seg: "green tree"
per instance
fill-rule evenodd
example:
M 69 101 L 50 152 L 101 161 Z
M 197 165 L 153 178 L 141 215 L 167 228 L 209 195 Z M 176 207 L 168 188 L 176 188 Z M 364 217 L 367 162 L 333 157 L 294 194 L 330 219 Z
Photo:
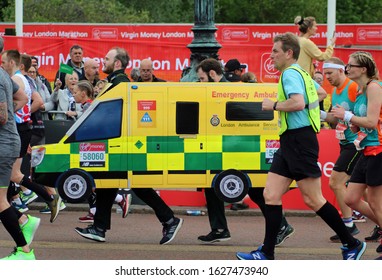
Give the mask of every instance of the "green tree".
M 134 7 L 134 10 L 141 12 L 146 11 L 148 12 L 150 18 L 150 22 L 155 23 L 193 23 L 194 19 L 194 0 L 158 0 L 154 1 L 150 0 L 132 0 L 128 1 L 122 0 L 118 0 L 122 3 L 127 7 Z
M 137 12 L 132 8 L 127 8 L 116 0 L 48 0 L 24 0 L 23 15 L 24 13 L 24 22 L 77 22 L 100 23 L 137 23 L 150 22 L 147 11 Z M 14 22 L 15 14 L 15 1 L 3 9 L 4 21 Z
M 251 0 L 244 1 L 236 0 L 215 0 L 215 21 L 219 23 L 287 23 L 292 24 L 296 15 L 307 16 L 314 16 L 318 23 L 327 23 L 327 0 L 313 0 L 309 1 L 303 0 L 265 0 L 261 1 Z M 380 23 L 382 16 L 382 1 L 378 0 L 337 0 L 336 15 L 336 23 Z
M 24 22 L 72 22 L 105 23 L 194 23 L 194 0 L 128 0 L 24 0 Z M 236 0 L 215 0 L 215 23 L 253 23 L 272 24 L 281 23 L 292 24 L 296 15 L 307 16 L 314 16 L 318 23 L 327 23 L 327 0 Z M 382 16 L 382 0 L 337 0 L 336 23 L 380 23 Z M 0 0 L 0 20 L 14 22 L 15 0 Z

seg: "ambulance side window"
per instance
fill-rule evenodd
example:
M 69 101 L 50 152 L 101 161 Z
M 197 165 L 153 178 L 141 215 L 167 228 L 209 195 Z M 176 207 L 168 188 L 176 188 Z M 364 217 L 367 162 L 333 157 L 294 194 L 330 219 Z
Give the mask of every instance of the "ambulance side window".
M 112 100 L 99 103 L 94 109 L 91 113 L 80 125 L 74 132 L 64 143 L 87 141 L 107 139 L 115 138 L 121 136 L 122 113 L 123 99 L 117 100 Z
M 226 120 L 233 121 L 266 121 L 266 120 L 270 121 L 274 119 L 274 111 L 262 111 L 262 102 L 226 102 Z
M 199 132 L 199 103 L 197 102 L 177 102 L 176 105 L 176 134 L 198 134 Z

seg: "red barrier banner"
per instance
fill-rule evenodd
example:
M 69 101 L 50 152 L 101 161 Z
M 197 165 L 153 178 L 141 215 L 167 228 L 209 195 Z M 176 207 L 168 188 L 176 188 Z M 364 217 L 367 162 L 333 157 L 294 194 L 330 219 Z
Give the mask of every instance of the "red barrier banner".
M 85 59 L 90 58 L 94 58 L 101 62 L 101 66 L 104 57 L 110 48 L 117 46 L 126 48 L 131 58 L 131 61 L 127 68 L 127 73 L 130 73 L 131 69 L 139 66 L 142 59 L 149 58 L 153 59 L 153 64 L 156 76 L 169 81 L 179 81 L 181 76 L 182 70 L 190 64 L 190 51 L 184 43 L 177 42 L 133 41 L 102 39 L 83 39 L 40 38 L 5 36 L 5 49 L 17 49 L 21 52 L 39 57 L 40 72 L 48 78 L 48 80 L 53 81 L 55 74 L 59 67 L 60 63 L 66 63 L 69 58 L 69 51 L 71 46 L 77 44 L 83 47 Z M 270 59 L 272 44 L 267 45 L 244 44 L 219 42 L 223 46 L 218 52 L 223 64 L 231 58 L 236 58 L 243 64 L 248 66 L 246 71 L 250 71 L 255 73 L 259 82 L 277 82 L 279 77 L 279 73 L 274 67 Z M 336 48 L 333 54 L 347 62 L 349 55 L 358 49 L 340 48 Z M 382 67 L 382 50 L 369 50 L 375 59 L 378 66 Z M 318 70 L 322 70 L 322 63 L 318 63 Z

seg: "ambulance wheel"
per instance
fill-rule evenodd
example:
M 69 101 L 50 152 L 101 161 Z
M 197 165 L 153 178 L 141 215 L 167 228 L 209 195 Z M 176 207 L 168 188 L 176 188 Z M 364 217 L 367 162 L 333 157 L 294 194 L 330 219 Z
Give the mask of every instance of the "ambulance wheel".
M 249 178 L 241 172 L 231 169 L 222 172 L 216 176 L 213 183 L 213 187 L 217 196 L 225 202 L 230 203 L 234 203 L 239 202 L 245 197 L 248 192 L 249 186 Z
M 95 185 L 93 178 L 86 172 L 80 169 L 70 169 L 60 175 L 56 182 L 56 188 L 59 194 L 63 200 L 72 203 L 79 203 L 87 201 L 88 198 L 92 191 L 92 189 Z

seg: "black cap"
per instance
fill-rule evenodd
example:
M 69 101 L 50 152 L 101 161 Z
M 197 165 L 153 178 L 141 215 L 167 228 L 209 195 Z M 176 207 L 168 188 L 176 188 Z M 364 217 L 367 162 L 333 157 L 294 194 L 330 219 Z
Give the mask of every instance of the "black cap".
M 225 65 L 226 71 L 230 72 L 240 69 L 244 69 L 248 66 L 244 65 L 243 65 L 236 59 L 232 59 L 228 61 Z

